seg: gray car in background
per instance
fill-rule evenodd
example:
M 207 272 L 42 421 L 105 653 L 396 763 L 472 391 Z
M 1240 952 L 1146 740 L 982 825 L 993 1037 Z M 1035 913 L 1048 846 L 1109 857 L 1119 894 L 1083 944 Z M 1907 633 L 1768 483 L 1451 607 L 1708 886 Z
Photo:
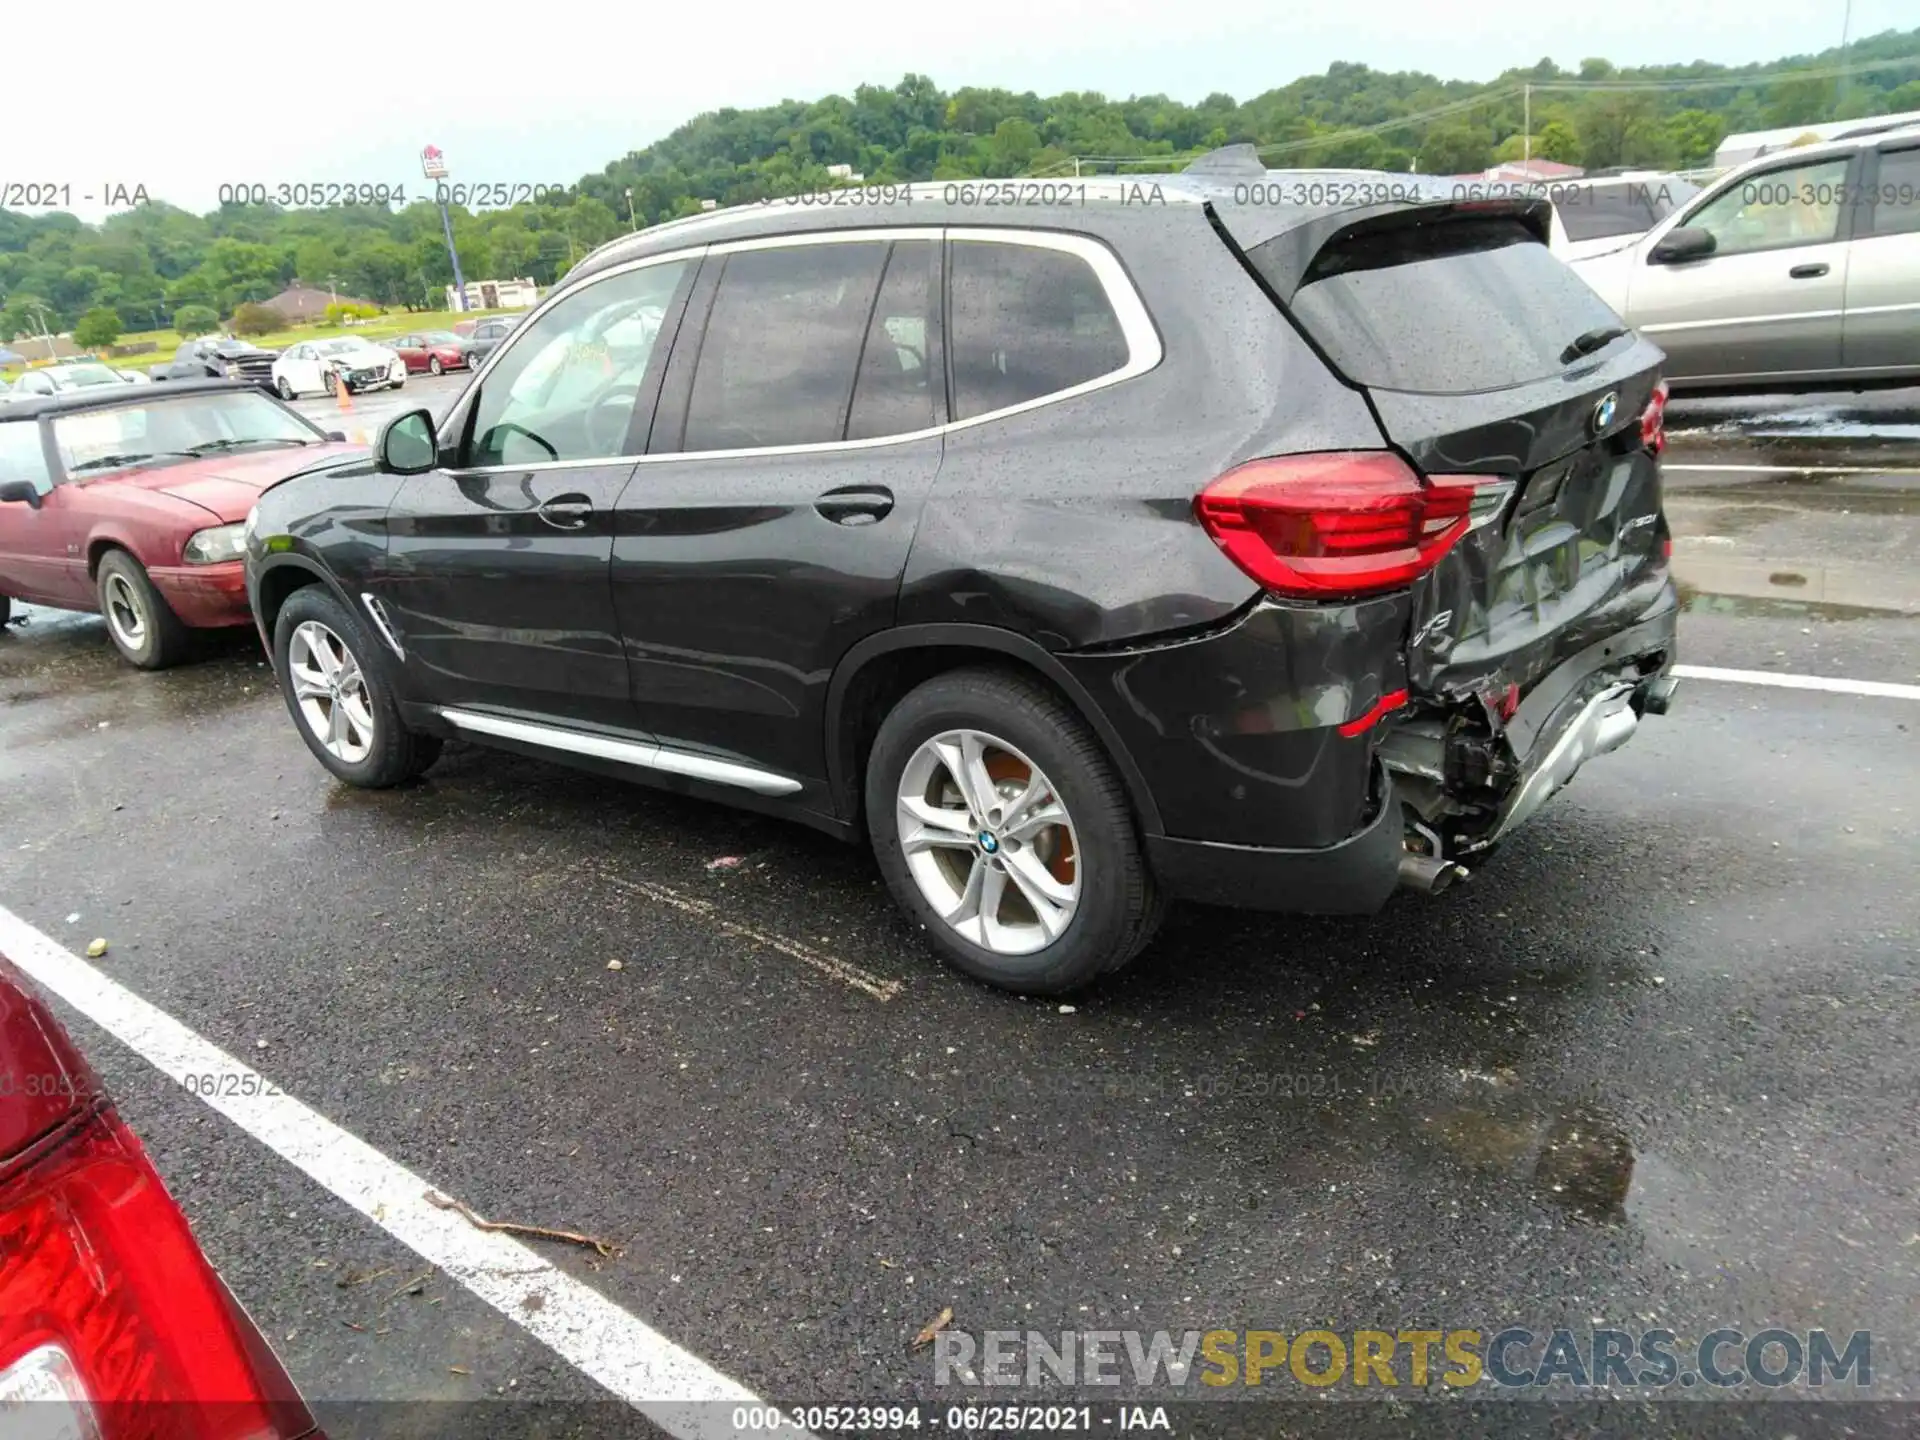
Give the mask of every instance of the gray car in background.
M 1901 384 L 1920 380 L 1920 126 L 1872 131 L 1761 157 L 1717 180 L 1626 250 L 1569 263 L 1626 321 L 1667 352 L 1666 375 L 1672 388 L 1747 390 L 1785 386 Z
M 471 334 L 465 337 L 464 344 L 469 369 L 476 369 L 498 347 L 520 322 L 520 316 L 501 316 L 488 318 L 477 322 Z

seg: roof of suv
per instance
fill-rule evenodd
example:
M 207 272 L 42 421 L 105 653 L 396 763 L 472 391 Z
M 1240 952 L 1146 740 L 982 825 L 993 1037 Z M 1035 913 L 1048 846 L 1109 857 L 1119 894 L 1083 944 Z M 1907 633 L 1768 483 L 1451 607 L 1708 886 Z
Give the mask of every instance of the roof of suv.
M 1335 213 L 1394 209 L 1413 201 L 1462 201 L 1459 185 L 1443 177 L 1349 170 L 1277 171 L 1231 165 L 1204 169 L 1198 161 L 1186 172 L 1111 176 L 987 179 L 872 185 L 751 202 L 674 220 L 605 243 L 569 270 L 556 292 L 606 269 L 651 255 L 703 245 L 824 230 L 938 226 L 1049 228 L 1115 238 L 1138 226 L 1164 227 L 1177 214 L 1188 223 L 1201 221 L 1209 204 L 1224 215 L 1231 209 L 1258 212 L 1247 232 L 1238 223 L 1230 227 L 1243 246 Z M 1287 197 L 1302 190 L 1323 203 L 1293 203 Z M 824 197 L 836 194 L 870 198 L 837 204 Z M 1375 187 L 1392 191 L 1391 200 L 1374 200 Z

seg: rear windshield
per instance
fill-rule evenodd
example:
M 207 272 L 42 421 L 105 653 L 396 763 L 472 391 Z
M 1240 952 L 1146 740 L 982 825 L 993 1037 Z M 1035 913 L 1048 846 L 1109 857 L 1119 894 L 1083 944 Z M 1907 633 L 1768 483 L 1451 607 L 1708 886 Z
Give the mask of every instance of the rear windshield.
M 1645 233 L 1699 190 L 1686 182 L 1668 181 L 1633 181 L 1607 185 L 1574 183 L 1555 190 L 1551 195 L 1568 238 L 1574 242 Z
M 1349 380 L 1369 387 L 1431 393 L 1469 393 L 1503 388 L 1560 373 L 1565 367 L 1559 356 L 1576 336 L 1621 324 L 1614 312 L 1520 222 L 1502 218 L 1458 218 L 1447 221 L 1377 230 L 1334 242 L 1320 252 L 1290 304 L 1297 319 Z M 1258 246 L 1248 256 L 1260 268 L 1267 246 Z

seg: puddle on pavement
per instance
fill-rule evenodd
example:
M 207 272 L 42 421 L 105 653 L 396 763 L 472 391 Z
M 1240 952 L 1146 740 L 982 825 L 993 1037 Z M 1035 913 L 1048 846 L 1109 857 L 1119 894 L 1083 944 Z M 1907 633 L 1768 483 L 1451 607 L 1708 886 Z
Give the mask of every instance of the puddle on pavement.
M 1807 619 L 1836 622 L 1914 618 L 1902 610 L 1827 603 L 1797 601 L 1781 598 L 1713 593 L 1685 583 L 1676 585 L 1683 610 L 1688 613 L 1772 619 Z M 1776 583 L 1791 584 L 1784 579 Z
M 1344 1137 L 1372 1145 L 1385 1141 L 1474 1176 L 1504 1176 L 1525 1186 L 1541 1198 L 1583 1218 L 1614 1224 L 1624 1219 L 1634 1180 L 1637 1152 L 1623 1124 L 1596 1105 L 1584 1103 L 1547 1111 L 1516 1089 L 1511 1070 L 1498 1068 L 1488 1072 L 1462 1072 L 1461 1094 L 1439 1100 L 1430 1095 L 1381 1093 L 1362 1106 L 1344 1105 L 1323 1111 L 1323 1123 Z

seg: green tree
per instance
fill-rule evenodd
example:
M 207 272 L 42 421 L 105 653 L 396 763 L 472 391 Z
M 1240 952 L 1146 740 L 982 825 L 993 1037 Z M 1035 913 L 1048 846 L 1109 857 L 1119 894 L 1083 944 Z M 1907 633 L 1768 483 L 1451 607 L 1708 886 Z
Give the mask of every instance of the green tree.
M 174 311 L 172 323 L 178 333 L 189 338 L 212 333 L 218 326 L 218 315 L 210 306 L 189 304 L 181 306 Z
M 1466 174 L 1486 168 L 1491 158 L 1492 145 L 1485 134 L 1461 122 L 1444 122 L 1429 129 L 1418 146 L 1417 163 L 1422 172 L 1440 175 Z
M 243 302 L 236 307 L 231 318 L 232 329 L 236 335 L 251 336 L 264 335 L 286 328 L 286 321 L 278 311 L 269 306 L 252 302 Z
M 1703 110 L 1690 108 L 1682 110 L 1667 118 L 1664 126 L 1678 164 L 1685 166 L 1705 165 L 1710 161 L 1727 132 L 1725 121 L 1721 117 Z
M 86 350 L 96 350 L 111 346 L 122 333 L 120 318 L 115 310 L 107 306 L 97 306 L 84 313 L 74 328 L 73 337 L 77 344 Z

